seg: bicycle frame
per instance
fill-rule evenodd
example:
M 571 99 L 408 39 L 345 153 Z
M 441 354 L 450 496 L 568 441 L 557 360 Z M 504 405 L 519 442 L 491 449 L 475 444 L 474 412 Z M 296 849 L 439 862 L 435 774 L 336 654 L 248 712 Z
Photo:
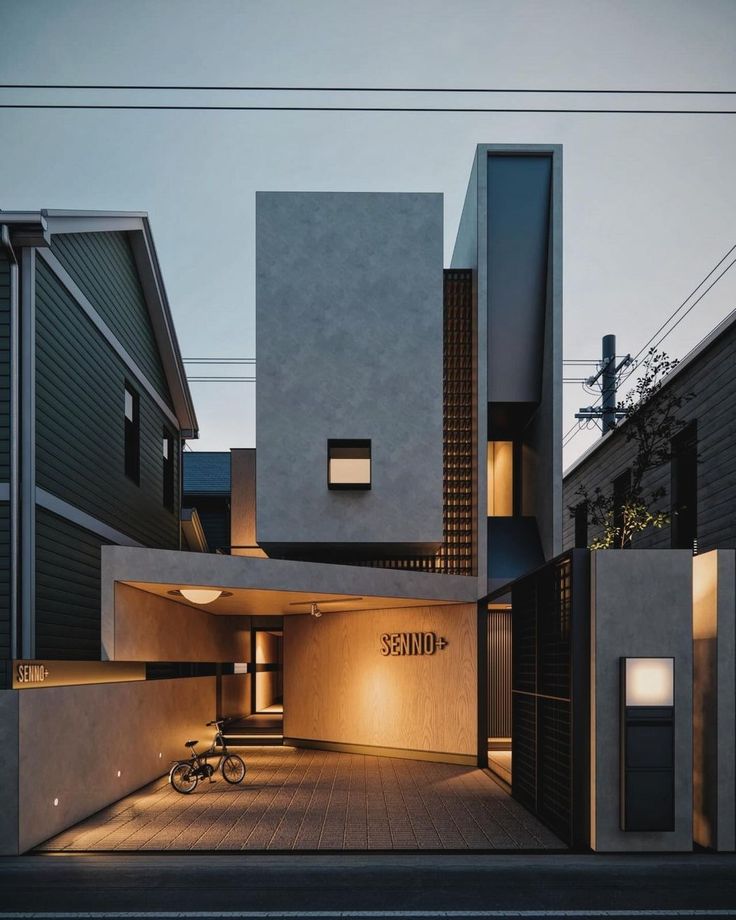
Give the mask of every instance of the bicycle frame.
M 226 742 L 222 734 L 222 730 L 218 727 L 210 747 L 205 751 L 197 753 L 192 747 L 190 758 L 185 758 L 177 759 L 170 762 L 177 764 L 188 764 L 198 769 L 208 764 L 209 757 L 218 757 L 217 763 L 213 768 L 213 774 L 220 768 L 223 760 L 229 754 Z

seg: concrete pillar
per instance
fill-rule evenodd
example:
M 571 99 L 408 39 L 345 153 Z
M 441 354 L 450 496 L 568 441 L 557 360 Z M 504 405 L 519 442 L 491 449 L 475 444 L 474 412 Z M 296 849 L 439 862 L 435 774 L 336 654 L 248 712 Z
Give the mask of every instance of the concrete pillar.
M 692 849 L 692 584 L 692 556 L 689 550 L 606 550 L 591 552 L 591 847 L 598 851 L 687 851 Z M 620 661 L 621 657 L 673 657 L 675 662 L 674 711 L 675 762 L 675 831 L 626 832 L 621 829 L 620 758 Z
M 231 555 L 265 557 L 265 553 L 256 545 L 256 449 L 231 449 Z
M 736 658 L 735 626 L 736 622 L 736 552 L 732 550 L 716 550 L 693 558 L 693 654 L 694 695 L 693 702 L 693 839 L 702 846 L 724 851 L 736 850 L 736 814 L 735 807 L 736 773 L 736 723 L 734 719 L 736 688 L 734 669 Z

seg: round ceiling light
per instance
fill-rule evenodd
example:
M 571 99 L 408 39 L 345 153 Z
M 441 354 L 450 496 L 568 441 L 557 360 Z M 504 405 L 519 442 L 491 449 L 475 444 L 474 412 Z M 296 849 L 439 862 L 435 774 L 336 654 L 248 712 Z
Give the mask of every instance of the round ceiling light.
M 171 594 L 180 596 L 192 603 L 203 605 L 212 603 L 219 598 L 232 596 L 231 592 L 223 591 L 222 589 L 208 588 L 193 588 L 183 588 L 168 592 Z

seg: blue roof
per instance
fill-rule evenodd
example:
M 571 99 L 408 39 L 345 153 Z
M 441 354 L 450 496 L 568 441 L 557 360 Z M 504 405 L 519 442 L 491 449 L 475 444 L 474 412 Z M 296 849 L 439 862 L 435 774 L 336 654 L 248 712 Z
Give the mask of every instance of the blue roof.
M 229 452 L 185 451 L 183 455 L 183 492 L 195 494 L 229 494 L 231 490 L 231 461 Z

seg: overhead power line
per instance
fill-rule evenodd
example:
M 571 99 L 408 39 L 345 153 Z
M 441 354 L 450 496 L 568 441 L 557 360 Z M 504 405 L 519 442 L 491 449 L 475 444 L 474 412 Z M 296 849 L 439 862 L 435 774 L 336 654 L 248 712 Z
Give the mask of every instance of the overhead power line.
M 634 115 L 735 115 L 736 110 L 718 109 L 643 109 L 599 108 L 459 107 L 354 106 L 206 105 L 136 104 L 29 103 L 0 103 L 0 109 L 45 110 L 194 111 L 253 112 L 257 111 L 272 112 L 329 112 L 402 113 L 445 113 L 468 114 L 509 113 L 545 114 L 611 114 Z
M 626 89 L 606 88 L 600 89 L 584 88 L 460 87 L 417 87 L 355 86 L 296 86 L 164 84 L 112 84 L 66 83 L 47 84 L 39 83 L 0 83 L 0 89 L 96 90 L 113 91 L 195 91 L 218 92 L 328 92 L 417 93 L 528 94 L 628 95 L 736 95 L 736 90 L 722 89 Z
M 735 243 L 672 313 L 667 318 L 633 357 L 629 370 L 620 378 L 619 385 L 625 382 L 635 371 L 641 362 L 640 358 L 649 347 L 657 348 L 686 317 L 692 310 L 736 263 L 735 257 L 700 294 L 670 328 L 655 342 L 657 337 L 685 307 L 691 299 L 704 285 L 736 249 Z M 563 447 L 567 446 L 579 432 L 582 426 L 578 423 L 574 423 L 563 436 Z M 593 406 L 600 402 L 600 395 Z

